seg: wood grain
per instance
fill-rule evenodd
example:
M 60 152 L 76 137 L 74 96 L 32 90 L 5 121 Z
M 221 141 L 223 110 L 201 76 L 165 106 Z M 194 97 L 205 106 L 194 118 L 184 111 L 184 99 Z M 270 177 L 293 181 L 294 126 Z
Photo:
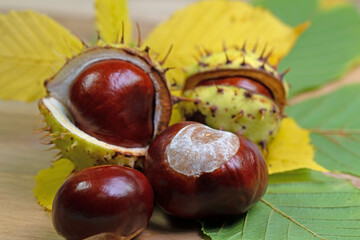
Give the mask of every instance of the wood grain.
M 33 195 L 33 189 L 35 185 L 34 177 L 39 170 L 48 167 L 57 151 L 48 151 L 45 145 L 40 144 L 40 134 L 35 134 L 35 128 L 40 124 L 36 122 L 41 119 L 37 109 L 36 103 L 6 102 L 0 102 L 0 239 L 9 239 L 16 240 L 31 239 L 38 240 L 61 239 L 56 233 L 52 226 L 50 213 L 44 211 L 37 203 Z M 11 9 L 26 9 L 31 8 L 48 14 L 83 39 L 90 42 L 94 37 L 94 16 L 92 0 L 79 0 L 75 1 L 69 0 L 56 1 L 36 0 L 29 1 L 25 0 L 0 0 L 0 12 L 7 12 Z M 155 239 L 159 240 L 178 239 L 202 239 L 199 230 L 199 224 L 195 221 L 184 221 L 168 217 L 158 209 L 156 209 L 148 228 L 136 239 L 141 240 Z M 129 2 L 133 19 L 140 24 L 144 36 L 159 22 L 167 18 L 172 11 L 194 0 L 177 1 L 173 0 L 138 0 Z M 360 80 L 360 70 L 358 69 L 350 75 L 351 81 L 345 79 L 344 82 L 351 82 L 355 79 Z

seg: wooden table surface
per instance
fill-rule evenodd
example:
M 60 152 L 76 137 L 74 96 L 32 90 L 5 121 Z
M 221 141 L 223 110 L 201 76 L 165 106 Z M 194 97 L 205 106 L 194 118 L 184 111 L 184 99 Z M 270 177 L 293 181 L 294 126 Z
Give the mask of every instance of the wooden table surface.
M 40 144 L 40 135 L 35 133 L 36 122 L 41 119 L 36 103 L 6 102 L 0 102 L 0 239 L 22 240 L 27 239 L 46 240 L 61 239 L 53 229 L 50 213 L 44 211 L 37 203 L 33 195 L 33 189 L 35 185 L 34 177 L 39 170 L 50 166 L 50 163 L 57 151 L 48 151 L 45 145 Z M 10 9 L 34 9 L 48 14 L 60 22 L 83 39 L 88 40 L 92 39 L 94 35 L 94 14 L 91 0 L 79 0 L 75 1 L 69 0 L 56 1 L 36 0 L 0 0 L 0 12 L 6 12 Z M 202 239 L 199 230 L 199 224 L 195 221 L 183 221 L 167 217 L 159 210 L 155 210 L 149 226 L 137 239 L 175 239 Z M 139 23 L 145 36 L 158 22 L 167 18 L 172 11 L 193 1 L 157 0 L 150 1 L 144 0 L 129 1 L 132 18 Z M 342 80 L 346 83 L 360 80 L 360 68 L 353 71 Z M 338 84 L 334 84 L 319 93 L 331 91 Z
M 49 167 L 56 151 L 48 151 L 46 146 L 41 144 L 40 134 L 35 134 L 35 129 L 38 124 L 37 121 L 41 119 L 36 103 L 6 102 L 0 102 L 0 239 L 22 240 L 26 239 L 43 240 L 61 239 L 53 228 L 50 213 L 45 211 L 38 205 L 33 193 L 33 189 L 35 185 L 34 177 L 40 169 Z M 90 42 L 95 37 L 94 15 L 92 0 L 80 0 L 74 1 L 68 0 L 56 1 L 34 0 L 30 1 L 24 0 L 5 1 L 0 0 L 0 11 L 5 13 L 12 9 L 22 10 L 27 9 L 33 9 L 48 14 L 83 39 Z M 147 229 L 135 239 L 165 239 L 201 239 L 199 231 L 200 227 L 196 221 L 192 222 L 173 219 L 166 216 L 158 209 L 156 209 Z M 167 18 L 172 11 L 192 1 L 154 1 L 139 0 L 130 2 L 131 16 L 140 25 L 144 37 L 157 23 Z

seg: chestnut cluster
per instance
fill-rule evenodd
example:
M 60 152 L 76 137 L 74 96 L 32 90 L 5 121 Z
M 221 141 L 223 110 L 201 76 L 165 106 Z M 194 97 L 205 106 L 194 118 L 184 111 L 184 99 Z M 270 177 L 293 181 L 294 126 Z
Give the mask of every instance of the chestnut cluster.
M 52 211 L 53 225 L 58 233 L 68 239 L 131 239 L 142 231 L 147 225 L 152 214 L 155 199 L 159 206 L 168 214 L 183 218 L 201 218 L 244 213 L 256 203 L 266 191 L 268 178 L 267 167 L 260 150 L 255 144 L 238 134 L 214 129 L 196 122 L 182 122 L 167 128 L 153 140 L 154 131 L 153 127 L 155 103 L 152 83 L 144 71 L 122 60 L 111 60 L 106 62 L 98 62 L 85 69 L 77 78 L 70 93 L 70 109 L 73 114 L 76 125 L 90 135 L 114 145 L 119 145 L 130 148 L 142 147 L 147 148 L 143 172 L 128 167 L 107 165 L 88 168 L 73 174 L 59 189 L 54 199 Z M 260 85 L 255 85 L 247 79 L 231 79 L 242 86 L 251 85 L 268 95 L 267 90 Z M 134 81 L 129 81 L 118 76 L 131 75 Z M 142 122 L 151 123 L 140 127 Z M 142 116 L 145 121 L 137 121 Z M 113 116 L 112 111 L 120 112 Z M 135 131 L 137 135 L 130 135 Z
M 202 124 L 193 122 L 182 122 L 169 127 L 164 131 L 150 144 L 144 167 L 144 174 L 137 170 L 121 166 L 101 166 L 85 169 L 76 173 L 65 182 L 57 192 L 53 205 L 53 224 L 58 233 L 68 239 L 83 239 L 89 237 L 120 236 L 124 239 L 130 239 L 142 231 L 150 219 L 153 209 L 154 191 L 157 203 L 166 212 L 174 216 L 185 218 L 201 218 L 220 215 L 228 215 L 244 213 L 259 200 L 266 190 L 268 173 L 266 165 L 260 150 L 254 143 L 239 135 L 228 132 L 212 129 Z

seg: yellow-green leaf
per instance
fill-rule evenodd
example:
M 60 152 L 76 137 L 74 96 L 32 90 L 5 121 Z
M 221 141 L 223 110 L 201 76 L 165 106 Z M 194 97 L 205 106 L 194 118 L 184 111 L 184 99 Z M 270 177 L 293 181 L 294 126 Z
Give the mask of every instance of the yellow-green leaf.
M 183 68 L 195 63 L 200 51 L 221 51 L 224 45 L 241 47 L 246 42 L 247 49 L 252 49 L 257 45 L 257 52 L 260 53 L 266 45 L 267 49 L 266 53 L 273 50 L 272 57 L 268 60 L 273 64 L 275 64 L 288 53 L 301 33 L 305 29 L 307 25 L 302 25 L 296 28 L 289 27 L 281 22 L 268 11 L 260 7 L 254 7 L 246 3 L 239 1 L 231 1 L 213 0 L 209 1 L 200 1 L 176 12 L 169 20 L 159 25 L 148 37 L 143 44 L 150 47 L 153 54 L 159 55 L 159 59 L 163 59 L 172 44 L 173 48 L 165 63 L 164 67 L 175 67 L 176 69 L 167 72 L 167 77 L 170 82 L 176 81 L 180 88 L 183 86 L 184 80 Z
M 298 104 L 290 106 L 287 110 L 288 115 L 296 119 L 299 124 L 304 127 L 310 129 L 312 141 L 316 149 L 315 156 L 315 160 L 323 166 L 332 171 L 338 172 L 339 171 L 353 175 L 360 176 L 360 167 L 359 163 L 360 157 L 360 110 L 360 84 L 353 84 L 348 86 L 345 86 L 330 94 L 308 100 Z
M 127 0 L 95 0 L 96 18 L 97 28 L 103 40 L 107 43 L 116 43 L 121 42 L 121 38 L 123 37 L 123 26 L 124 28 L 124 39 L 125 43 L 129 43 L 131 40 L 131 36 L 132 30 L 131 21 L 129 17 L 127 6 Z
M 348 5 L 352 2 L 348 0 L 321 0 L 321 8 L 324 9 L 328 9 L 336 7 L 346 5 Z
M 320 171 L 328 171 L 314 161 L 314 148 L 310 141 L 310 131 L 302 128 L 298 126 L 296 122 L 291 118 L 285 118 L 282 122 L 282 124 L 278 133 L 272 142 L 270 142 L 266 161 L 268 165 L 269 173 L 270 174 L 294 170 L 297 169 L 306 168 L 315 170 Z
M 70 160 L 66 159 L 61 159 L 53 163 L 52 167 L 46 169 L 40 170 L 35 178 L 36 182 L 36 185 L 34 189 L 34 194 L 38 201 L 40 205 L 44 207 L 47 210 L 51 210 L 53 200 L 57 191 L 66 179 L 72 172 L 74 168 L 73 164 Z
M 83 46 L 81 41 L 60 25 L 45 15 L 39 14 L 32 11 L 18 12 L 13 11 L 7 14 L 0 14 L 0 99 L 11 100 L 32 101 L 43 97 L 46 93 L 43 83 L 55 73 L 63 66 L 67 59 L 72 57 L 82 50 Z

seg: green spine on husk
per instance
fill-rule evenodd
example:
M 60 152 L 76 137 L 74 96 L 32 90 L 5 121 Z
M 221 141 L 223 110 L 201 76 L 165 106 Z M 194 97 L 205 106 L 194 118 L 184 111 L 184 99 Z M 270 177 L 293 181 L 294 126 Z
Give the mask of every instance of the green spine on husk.
M 184 115 L 187 120 L 193 120 L 202 122 L 214 128 L 240 133 L 261 146 L 265 147 L 268 140 L 276 134 L 280 126 L 281 121 L 286 103 L 286 97 L 288 89 L 288 85 L 283 79 L 283 74 L 279 74 L 274 67 L 269 64 L 267 60 L 271 53 L 264 55 L 265 49 L 260 57 L 252 51 L 246 51 L 245 48 L 239 49 L 224 49 L 224 51 L 216 53 L 207 53 L 200 58 L 197 64 L 188 68 L 186 72 L 187 79 L 185 85 L 183 95 L 186 98 L 180 103 Z M 220 85 L 197 86 L 203 81 L 228 77 L 243 77 L 253 79 L 259 82 L 268 88 L 274 97 L 274 99 L 265 96 L 236 86 Z
M 49 144 L 54 144 L 56 148 L 60 150 L 62 157 L 70 159 L 74 163 L 76 171 L 89 167 L 97 165 L 113 164 L 114 165 L 121 165 L 133 167 L 135 163 L 139 158 L 139 157 L 124 154 L 113 149 L 104 147 L 94 143 L 71 132 L 67 127 L 63 125 L 56 119 L 51 111 L 44 105 L 43 100 L 40 100 L 38 105 L 47 125 L 45 129 L 49 132 L 48 136 L 51 138 Z

